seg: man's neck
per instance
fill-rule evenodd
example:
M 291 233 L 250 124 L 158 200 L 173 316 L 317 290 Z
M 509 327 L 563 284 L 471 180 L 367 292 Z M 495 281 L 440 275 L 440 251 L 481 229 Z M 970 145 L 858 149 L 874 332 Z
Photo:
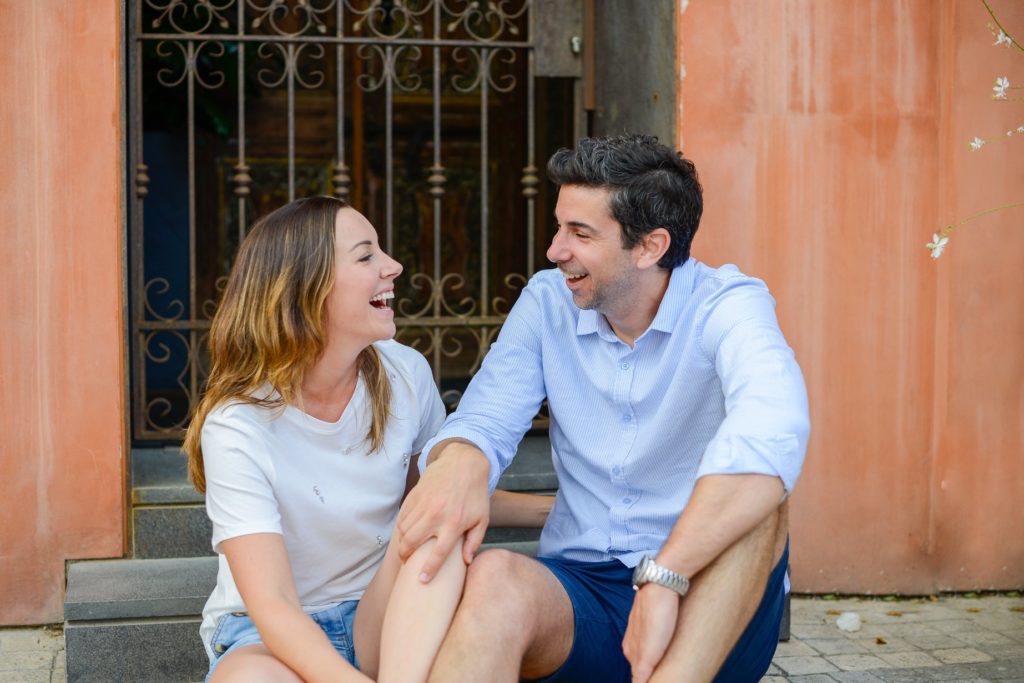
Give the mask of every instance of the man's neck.
M 672 270 L 656 267 L 648 271 L 644 271 L 637 280 L 635 297 L 627 310 L 619 314 L 608 312 L 603 313 L 611 328 L 618 338 L 632 348 L 635 342 L 650 326 L 656 316 L 670 281 Z

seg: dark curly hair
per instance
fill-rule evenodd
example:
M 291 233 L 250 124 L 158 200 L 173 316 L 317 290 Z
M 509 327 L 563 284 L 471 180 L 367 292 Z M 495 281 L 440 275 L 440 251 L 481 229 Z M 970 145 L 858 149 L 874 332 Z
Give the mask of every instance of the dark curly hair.
M 612 216 L 621 224 L 623 246 L 627 249 L 634 247 L 648 233 L 663 226 L 671 235 L 671 244 L 657 265 L 669 270 L 683 263 L 689 258 L 691 244 L 698 228 L 703 207 L 702 190 L 694 164 L 677 151 L 659 143 L 656 137 L 647 135 L 624 135 L 613 137 L 579 139 L 574 150 L 562 148 L 552 156 L 547 165 L 547 175 L 554 184 L 605 188 L 610 191 L 610 208 Z

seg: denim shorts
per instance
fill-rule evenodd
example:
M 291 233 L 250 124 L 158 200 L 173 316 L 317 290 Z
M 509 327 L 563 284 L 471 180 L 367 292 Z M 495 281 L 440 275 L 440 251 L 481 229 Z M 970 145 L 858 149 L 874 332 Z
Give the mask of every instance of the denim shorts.
M 615 560 L 608 562 L 583 562 L 538 556 L 539 561 L 555 574 L 570 598 L 574 613 L 574 640 L 568 658 L 556 672 L 540 681 L 544 683 L 588 683 L 594 681 L 630 683 L 631 678 L 630 666 L 623 653 L 622 644 L 635 593 L 632 588 L 632 569 Z M 770 666 L 778 641 L 785 598 L 784 580 L 788 563 L 788 541 L 786 550 L 769 577 L 765 592 L 751 621 L 728 656 L 715 679 L 715 683 L 757 683 Z
M 236 612 L 222 615 L 217 621 L 211 642 L 213 653 L 206 681 L 210 680 L 217 665 L 226 655 L 242 647 L 263 642 L 254 623 L 245 612 Z M 346 601 L 319 610 L 308 615 L 324 632 L 338 653 L 350 663 L 357 668 L 353 642 L 353 623 L 358 601 Z

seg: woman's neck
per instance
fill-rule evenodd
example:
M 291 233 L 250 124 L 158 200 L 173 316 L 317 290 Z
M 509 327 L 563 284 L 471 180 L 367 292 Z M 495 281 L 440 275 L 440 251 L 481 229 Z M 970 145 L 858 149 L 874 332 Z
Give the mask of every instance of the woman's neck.
M 356 350 L 341 348 L 329 345 L 317 362 L 305 372 L 300 390 L 299 407 L 308 414 L 323 421 L 334 422 L 340 418 L 352 397 L 358 380 L 358 358 L 362 349 Z

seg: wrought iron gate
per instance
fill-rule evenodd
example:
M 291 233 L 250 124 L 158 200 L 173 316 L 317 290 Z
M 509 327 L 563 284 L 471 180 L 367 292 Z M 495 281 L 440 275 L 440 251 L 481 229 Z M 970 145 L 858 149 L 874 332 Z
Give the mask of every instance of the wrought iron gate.
M 430 361 L 446 401 L 453 405 L 492 341 L 512 301 L 541 258 L 551 207 L 538 173 L 536 152 L 569 143 L 573 122 L 573 85 L 560 79 L 536 79 L 534 11 L 530 0 L 133 0 L 129 2 L 129 82 L 130 246 L 133 435 L 136 440 L 179 439 L 207 374 L 206 337 L 235 250 L 251 220 L 295 197 L 328 193 L 349 201 L 377 226 L 386 248 L 406 266 L 397 304 L 399 339 L 420 349 Z M 539 106 L 544 119 L 535 126 Z

